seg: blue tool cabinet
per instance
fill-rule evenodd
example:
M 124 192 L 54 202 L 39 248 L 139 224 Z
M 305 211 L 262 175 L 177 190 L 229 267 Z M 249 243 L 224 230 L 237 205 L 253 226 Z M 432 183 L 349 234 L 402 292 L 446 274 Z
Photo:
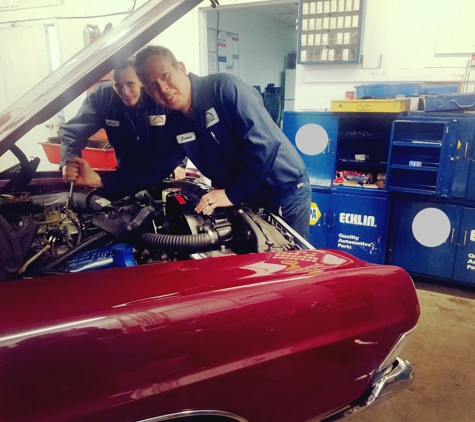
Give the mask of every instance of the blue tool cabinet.
M 389 258 L 390 263 L 405 268 L 409 273 L 471 284 L 475 284 L 475 208 L 471 208 L 445 201 L 422 201 L 416 196 L 397 196 L 394 201 L 394 210 L 395 220 L 392 225 Z
M 387 172 L 388 189 L 394 191 L 400 191 L 431 195 L 450 196 L 454 170 L 457 141 L 458 120 L 439 120 L 407 117 L 409 118 L 395 120 L 393 124 Z
M 463 113 L 411 111 L 400 113 L 354 113 L 317 111 L 313 112 L 285 111 L 283 115 L 283 131 L 299 151 L 307 165 L 312 187 L 312 205 L 310 219 L 310 241 L 315 247 L 343 250 L 369 262 L 399 265 L 415 275 L 432 277 L 447 281 L 475 284 L 475 114 Z M 379 173 L 386 173 L 386 185 L 384 189 L 338 186 L 333 183 L 337 172 L 346 170 L 373 174 L 373 181 Z M 364 155 L 364 161 L 355 160 L 356 155 Z
M 475 208 L 468 208 L 464 207 L 462 211 L 462 216 L 459 230 L 459 234 L 457 246 L 457 251 L 454 264 L 453 280 L 465 283 L 475 284 Z
M 352 113 L 316 111 L 284 111 L 282 123 L 284 132 L 301 154 L 307 166 L 312 186 L 312 205 L 310 219 L 310 241 L 315 247 L 344 250 L 368 262 L 393 264 L 403 267 L 412 274 L 437 278 L 448 281 L 475 284 L 475 114 L 465 113 L 409 111 L 401 113 Z M 346 170 L 373 174 L 373 181 L 380 172 L 386 174 L 386 185 L 384 189 L 369 189 L 334 185 L 335 173 Z M 365 155 L 364 161 L 355 160 L 355 155 Z M 429 239 L 424 241 L 424 229 Z
M 457 129 L 455 134 L 456 138 L 455 153 L 452 149 L 454 145 L 450 145 L 449 154 L 445 156 L 445 160 L 453 160 L 453 164 L 452 171 L 447 172 L 447 169 L 442 170 L 440 177 L 447 180 L 453 180 L 448 191 L 448 196 L 452 198 L 461 198 L 470 201 L 475 201 L 475 114 L 469 113 L 451 113 L 443 112 L 431 113 L 416 111 L 410 111 L 399 117 L 406 119 L 410 119 L 427 122 L 436 121 L 443 121 L 452 122 L 452 126 Z
M 333 182 L 337 172 L 348 170 L 371 174 L 375 182 L 378 174 L 386 171 L 392 122 L 396 117 L 397 113 L 349 113 L 284 111 L 283 120 L 283 131 L 290 140 L 294 144 L 306 163 L 312 188 L 312 203 L 310 223 L 310 241 L 315 247 L 341 249 L 369 262 L 385 264 L 387 244 L 387 226 L 390 201 L 386 189 L 366 189 L 360 186 L 352 187 L 334 186 Z M 366 158 L 360 161 L 355 158 L 360 154 Z
M 393 264 L 403 267 L 410 273 L 443 278 L 451 278 L 453 271 L 453 263 L 457 248 L 455 234 L 455 228 L 459 225 L 462 211 L 461 207 L 451 205 L 416 201 L 412 199 L 395 198 L 394 213 L 397 219 L 397 223 L 392 225 L 390 260 Z M 420 235 L 415 234 L 420 225 Z
M 337 171 L 347 170 L 371 173 L 376 181 L 377 174 L 386 172 L 392 123 L 397 118 L 397 113 L 371 113 L 337 112 L 283 111 L 282 129 L 285 134 L 296 147 L 306 164 L 312 186 L 331 187 Z M 360 155 L 367 157 L 361 162 L 354 157 Z
M 475 115 L 468 113 L 430 112 L 410 111 L 401 114 L 393 124 L 388 169 L 388 187 L 393 195 L 394 202 L 388 262 L 402 267 L 414 274 L 463 283 L 475 284 L 475 145 Z M 418 177 L 424 171 L 410 168 L 404 164 L 398 169 L 397 160 L 415 160 L 424 163 L 431 154 L 434 160 L 432 176 Z M 421 148 L 403 143 L 414 140 L 424 144 Z M 404 157 L 403 150 L 414 151 L 410 157 Z M 432 152 L 426 153 L 426 148 Z
M 311 210 L 310 217 L 309 240 L 312 245 L 318 248 L 328 248 L 328 244 L 329 232 L 328 228 L 330 224 L 331 213 L 330 204 L 332 195 L 331 194 L 331 189 L 320 188 L 313 186 L 312 189 Z
M 383 190 L 368 190 L 361 188 L 336 187 L 332 189 L 327 215 L 324 219 L 325 228 L 328 232 L 327 237 L 327 248 L 342 250 L 369 262 L 382 264 L 386 261 L 387 227 L 389 207 L 388 192 Z
M 310 226 L 310 243 L 318 248 L 326 248 L 342 250 L 368 262 L 384 264 L 386 256 L 388 215 L 390 203 L 387 191 L 368 191 L 362 188 L 348 188 L 340 187 L 331 189 L 326 192 L 316 188 L 312 188 L 312 206 Z
M 335 162 L 336 146 L 338 134 L 338 117 L 332 113 L 322 112 L 304 112 L 284 111 L 283 116 L 283 131 L 297 149 L 305 162 L 311 185 L 330 187 L 334 178 L 335 172 Z

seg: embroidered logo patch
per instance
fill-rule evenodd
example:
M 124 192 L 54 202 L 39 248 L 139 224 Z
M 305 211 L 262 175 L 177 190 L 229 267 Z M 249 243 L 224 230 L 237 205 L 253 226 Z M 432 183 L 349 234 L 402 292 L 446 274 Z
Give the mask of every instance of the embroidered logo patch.
M 206 117 L 205 115 L 206 121 L 206 128 L 208 128 L 219 122 L 220 120 L 215 109 L 213 107 L 206 112 Z
M 179 135 L 176 137 L 179 144 L 181 144 L 189 142 L 196 140 L 196 136 L 194 132 L 191 132 L 187 133 Z
M 114 120 L 106 119 L 105 121 L 106 125 L 114 127 L 118 127 L 120 126 L 120 122 L 116 120 Z
M 149 118 L 149 125 L 154 126 L 161 126 L 165 125 L 166 121 L 166 115 L 150 115 Z

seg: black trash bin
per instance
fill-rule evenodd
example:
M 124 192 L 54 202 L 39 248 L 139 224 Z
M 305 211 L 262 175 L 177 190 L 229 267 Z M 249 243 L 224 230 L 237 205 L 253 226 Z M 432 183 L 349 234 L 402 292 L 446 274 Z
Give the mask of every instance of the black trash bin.
M 275 83 L 269 83 L 266 87 L 263 94 L 263 99 L 265 108 L 266 108 L 274 121 L 280 126 L 282 116 L 283 104 L 283 93 L 281 87 L 275 87 Z

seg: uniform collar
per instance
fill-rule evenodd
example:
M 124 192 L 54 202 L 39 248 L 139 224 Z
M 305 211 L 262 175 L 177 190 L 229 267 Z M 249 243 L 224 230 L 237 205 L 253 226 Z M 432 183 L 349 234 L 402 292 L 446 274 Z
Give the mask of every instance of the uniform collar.
M 191 90 L 191 101 L 190 116 L 195 117 L 195 113 L 199 111 L 201 107 L 200 106 L 200 102 L 198 97 L 198 93 L 202 80 L 202 78 L 190 72 L 188 76 L 190 80 Z

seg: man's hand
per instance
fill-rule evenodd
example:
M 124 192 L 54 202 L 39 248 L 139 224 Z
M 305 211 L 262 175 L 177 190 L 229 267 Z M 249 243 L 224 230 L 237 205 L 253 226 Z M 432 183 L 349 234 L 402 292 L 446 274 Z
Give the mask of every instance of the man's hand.
M 63 181 L 67 183 L 73 181 L 74 181 L 77 186 L 85 186 L 93 188 L 98 188 L 103 187 L 102 181 L 98 173 L 92 170 L 87 161 L 78 157 L 73 157 L 67 161 L 65 166 L 63 167 L 62 172 Z
M 215 190 L 204 195 L 203 195 L 198 204 L 195 208 L 195 211 L 199 213 L 203 212 L 204 216 L 210 214 L 215 208 L 220 207 L 228 207 L 233 205 L 228 198 L 226 194 L 224 188 L 219 190 Z
M 182 168 L 184 167 L 177 166 L 173 172 L 171 176 L 172 177 L 176 180 L 182 180 L 186 178 L 186 169 Z

